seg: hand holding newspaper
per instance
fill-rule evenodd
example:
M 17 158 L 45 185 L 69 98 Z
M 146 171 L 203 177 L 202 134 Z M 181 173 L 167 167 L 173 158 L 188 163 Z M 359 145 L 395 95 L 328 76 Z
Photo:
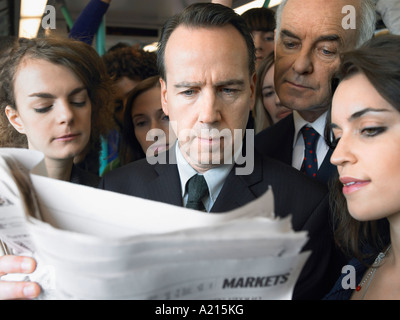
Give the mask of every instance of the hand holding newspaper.
M 274 217 L 273 197 L 271 189 L 255 201 L 235 210 L 222 214 L 208 214 L 170 205 L 47 178 L 42 153 L 21 149 L 0 149 L 0 239 L 13 254 L 30 254 L 38 260 L 38 269 L 30 276 L 30 280 L 38 282 L 42 287 L 41 299 L 291 299 L 294 285 L 310 252 L 299 253 L 307 240 L 306 233 L 292 231 L 290 217 L 278 220 Z

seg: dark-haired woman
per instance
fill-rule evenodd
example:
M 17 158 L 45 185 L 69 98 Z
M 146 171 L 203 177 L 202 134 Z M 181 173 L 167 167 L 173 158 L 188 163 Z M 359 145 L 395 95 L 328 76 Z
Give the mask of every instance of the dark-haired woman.
M 336 237 L 338 243 L 349 256 L 354 257 L 326 299 L 400 299 L 400 128 L 400 36 L 386 35 L 377 37 L 360 49 L 344 54 L 340 71 L 340 82 L 334 94 L 329 124 L 331 131 L 329 136 L 335 149 L 330 161 L 338 168 L 339 178 L 333 189 L 334 210 L 337 224 Z
M 128 94 L 125 111 L 123 117 L 122 134 L 118 154 L 120 156 L 108 164 L 103 174 L 104 174 L 116 168 L 129 163 L 147 157 L 155 156 L 160 152 L 167 150 L 175 142 L 175 136 L 173 136 L 173 141 L 169 141 L 171 133 L 169 126 L 169 119 L 162 110 L 161 101 L 161 89 L 159 76 L 152 76 L 142 81 Z

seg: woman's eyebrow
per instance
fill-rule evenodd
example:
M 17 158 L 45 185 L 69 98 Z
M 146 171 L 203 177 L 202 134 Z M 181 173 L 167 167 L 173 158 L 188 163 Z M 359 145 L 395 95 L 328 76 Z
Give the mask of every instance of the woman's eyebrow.
M 75 95 L 87 89 L 84 87 L 80 87 L 78 88 L 77 88 L 71 91 L 68 95 L 68 97 L 74 96 Z
M 372 112 L 388 112 L 391 110 L 385 109 L 367 108 L 364 109 L 359 111 L 358 111 L 354 113 L 349 117 L 349 121 L 352 121 L 361 117 L 367 113 Z
M 33 93 L 28 96 L 31 97 L 35 97 L 47 99 L 54 99 L 57 97 L 52 94 L 44 92 L 36 92 L 38 93 Z M 86 88 L 84 87 L 80 87 L 71 91 L 68 95 L 68 97 L 74 96 L 82 91 L 86 90 Z
M 355 120 L 361 117 L 367 113 L 372 112 L 390 112 L 390 110 L 386 109 L 367 108 L 366 108 L 352 114 L 349 118 L 348 121 L 350 122 Z M 340 129 L 340 128 L 337 124 L 333 123 L 330 123 L 329 125 L 330 129 Z

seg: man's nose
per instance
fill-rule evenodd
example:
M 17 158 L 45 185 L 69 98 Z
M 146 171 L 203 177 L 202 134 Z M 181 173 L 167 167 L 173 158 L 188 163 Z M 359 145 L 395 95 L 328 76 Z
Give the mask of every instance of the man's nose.
M 313 65 L 312 60 L 310 56 L 310 54 L 308 50 L 305 49 L 300 51 L 297 55 L 293 64 L 293 68 L 296 73 L 301 74 L 307 74 L 312 73 L 313 69 Z
M 199 116 L 198 118 L 199 122 L 209 124 L 215 123 L 221 119 L 221 116 L 219 108 L 217 94 L 214 92 L 205 92 L 201 101 L 199 101 Z

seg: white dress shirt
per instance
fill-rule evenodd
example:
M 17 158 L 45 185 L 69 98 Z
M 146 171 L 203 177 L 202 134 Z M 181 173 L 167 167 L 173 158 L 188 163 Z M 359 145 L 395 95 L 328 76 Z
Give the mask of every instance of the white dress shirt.
M 294 134 L 294 138 L 292 160 L 292 166 L 300 171 L 304 158 L 304 150 L 305 148 L 303 136 L 300 130 L 301 130 L 304 125 L 307 125 L 312 128 L 319 133 L 320 136 L 317 143 L 316 155 L 317 157 L 318 169 L 320 167 L 329 149 L 329 148 L 325 142 L 324 134 L 326 122 L 327 112 L 321 115 L 317 120 L 312 123 L 310 123 L 303 119 L 297 111 L 294 111 L 293 114 L 295 130 Z
M 203 175 L 206 181 L 209 191 L 209 196 L 202 201 L 207 212 L 210 212 L 223 186 L 225 181 L 231 170 L 234 164 L 222 164 L 206 171 Z M 188 199 L 188 194 L 186 191 L 186 184 L 191 177 L 198 173 L 186 160 L 183 156 L 177 142 L 175 148 L 176 155 L 177 165 L 180 178 L 183 203 L 185 207 Z

